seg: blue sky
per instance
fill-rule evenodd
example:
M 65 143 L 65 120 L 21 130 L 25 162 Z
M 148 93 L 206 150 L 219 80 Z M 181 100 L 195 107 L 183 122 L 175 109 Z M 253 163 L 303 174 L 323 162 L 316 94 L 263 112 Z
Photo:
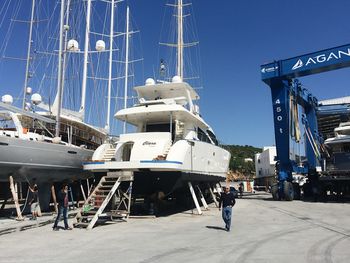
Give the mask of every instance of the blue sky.
M 201 98 L 200 106 L 202 116 L 213 128 L 217 136 L 223 144 L 232 144 L 262 146 L 274 144 L 274 140 L 271 97 L 269 88 L 261 81 L 260 70 L 260 64 L 312 52 L 349 43 L 350 39 L 350 26 L 348 12 L 350 8 L 350 1 L 342 0 L 303 0 L 267 0 L 263 1 L 253 0 L 193 0 L 193 7 L 200 44 L 202 81 L 204 89 L 199 91 Z M 153 75 L 153 69 L 158 66 L 158 45 L 160 38 L 160 31 L 166 0 L 128 0 L 132 15 L 140 30 L 144 69 L 142 75 L 146 78 Z M 340 70 L 299 79 L 319 100 L 350 95 L 350 78 L 349 69 Z
M 214 129 L 216 134 L 223 143 L 232 144 L 262 146 L 274 144 L 274 138 L 271 97 L 269 88 L 261 81 L 260 72 L 260 65 L 264 63 L 287 58 L 349 43 L 350 39 L 350 26 L 348 12 L 350 8 L 350 1 L 342 0 L 329 1 L 325 0 L 267 0 L 263 1 L 253 0 L 194 0 L 193 3 L 200 45 L 202 68 L 202 74 L 204 89 L 200 91 L 201 99 L 200 105 L 202 114 L 207 121 Z M 159 37 L 158 25 L 164 8 L 164 1 L 158 0 L 147 1 L 143 0 L 129 1 L 134 16 L 142 32 L 144 50 L 150 50 L 144 54 L 145 65 L 154 63 L 152 49 L 156 47 Z M 350 95 L 350 78 L 349 69 L 344 69 L 302 78 L 301 81 L 319 100 Z

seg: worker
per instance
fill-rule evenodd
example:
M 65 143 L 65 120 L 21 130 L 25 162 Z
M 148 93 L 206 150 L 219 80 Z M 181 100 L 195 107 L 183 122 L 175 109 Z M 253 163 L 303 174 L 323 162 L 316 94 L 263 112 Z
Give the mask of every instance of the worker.
M 222 217 L 225 223 L 225 228 L 227 232 L 229 232 L 231 227 L 231 223 L 232 209 L 235 204 L 235 198 L 232 192 L 230 192 L 230 187 L 226 186 L 228 187 L 224 187 L 224 192 L 222 193 L 221 194 L 219 202 L 219 212 L 221 209 L 221 205 L 222 207 Z
M 31 208 L 32 218 L 31 216 L 30 220 L 36 220 L 38 215 L 39 210 L 38 193 L 38 188 L 37 184 L 34 184 L 33 187 L 29 186 L 29 190 L 30 190 L 32 194 L 32 198 L 30 202 L 29 203 Z
M 239 186 L 239 190 L 240 198 L 242 198 L 243 194 L 243 183 L 240 183 Z
M 58 223 L 60 219 L 61 214 L 63 215 L 64 223 L 65 230 L 73 230 L 71 229 L 73 228 L 69 227 L 67 218 L 68 206 L 68 185 L 66 184 L 65 183 L 62 187 L 62 188 L 58 195 L 58 201 L 59 207 L 57 216 L 55 222 L 53 226 L 53 230 L 58 231 Z

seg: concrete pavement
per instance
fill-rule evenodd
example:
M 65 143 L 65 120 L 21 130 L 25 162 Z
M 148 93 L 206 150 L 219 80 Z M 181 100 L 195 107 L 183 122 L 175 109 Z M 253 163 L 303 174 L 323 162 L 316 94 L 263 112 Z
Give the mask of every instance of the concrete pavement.
M 224 231 L 220 212 L 212 204 L 209 211 L 204 211 L 202 216 L 196 215 L 189 211 L 155 219 L 131 219 L 126 223 L 115 223 L 97 227 L 90 231 L 83 229 L 52 231 L 52 224 L 0 236 L 0 262 L 144 262 L 255 262 L 286 262 L 300 263 L 307 262 L 350 262 L 350 203 L 315 203 L 298 201 L 288 202 L 280 202 L 272 201 L 269 194 L 255 194 L 242 199 L 238 199 L 233 211 L 232 230 L 228 232 Z

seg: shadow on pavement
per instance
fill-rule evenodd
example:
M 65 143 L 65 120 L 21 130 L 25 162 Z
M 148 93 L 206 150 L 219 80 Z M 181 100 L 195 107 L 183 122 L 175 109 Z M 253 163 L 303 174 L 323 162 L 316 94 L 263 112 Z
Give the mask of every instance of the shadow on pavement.
M 206 226 L 206 228 L 210 229 L 219 230 L 226 231 L 226 229 L 222 227 L 214 226 Z

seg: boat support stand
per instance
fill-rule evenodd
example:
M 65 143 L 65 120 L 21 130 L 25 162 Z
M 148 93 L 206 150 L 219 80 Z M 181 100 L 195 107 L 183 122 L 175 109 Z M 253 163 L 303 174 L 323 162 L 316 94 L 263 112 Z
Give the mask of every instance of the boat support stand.
M 194 202 L 197 209 L 198 214 L 201 215 L 202 213 L 201 209 L 199 205 L 199 203 L 194 190 L 191 182 L 188 182 L 189 189 L 192 196 L 192 198 Z
M 17 216 L 16 220 L 20 220 L 20 221 L 24 220 L 24 219 L 21 212 L 18 200 L 18 193 L 15 189 L 14 180 L 12 176 L 9 176 L 10 186 L 11 191 L 15 205 L 17 214 Z

